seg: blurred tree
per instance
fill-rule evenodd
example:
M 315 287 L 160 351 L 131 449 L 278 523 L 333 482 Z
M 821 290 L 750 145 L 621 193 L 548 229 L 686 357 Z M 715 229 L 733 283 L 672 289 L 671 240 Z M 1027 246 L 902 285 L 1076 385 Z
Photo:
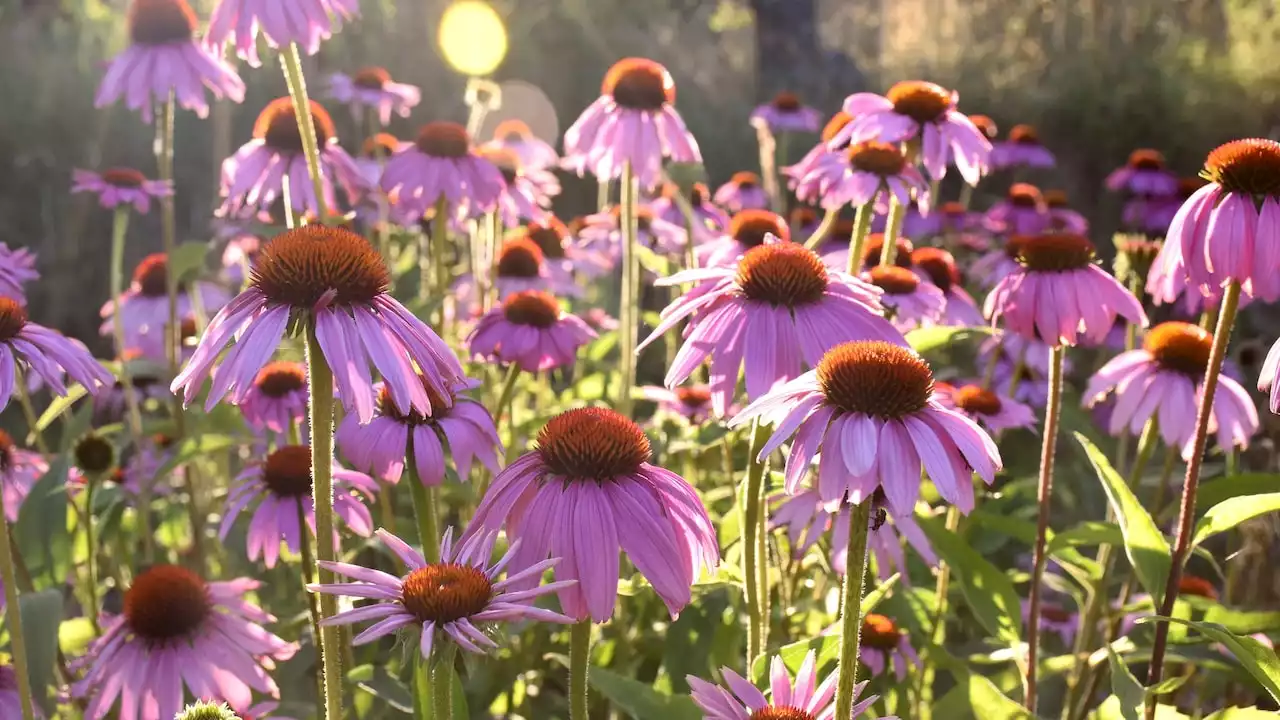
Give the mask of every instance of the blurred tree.
M 758 62 L 758 90 L 763 100 L 782 90 L 797 92 L 804 98 L 822 98 L 830 93 L 832 85 L 838 85 L 845 94 L 866 87 L 866 77 L 854 60 L 842 51 L 826 48 L 819 34 L 819 10 L 817 0 L 749 0 L 755 15 L 756 55 Z M 844 12 L 865 13 L 879 13 L 880 0 L 848 0 Z M 804 72 L 797 72 L 797 68 L 805 68 Z

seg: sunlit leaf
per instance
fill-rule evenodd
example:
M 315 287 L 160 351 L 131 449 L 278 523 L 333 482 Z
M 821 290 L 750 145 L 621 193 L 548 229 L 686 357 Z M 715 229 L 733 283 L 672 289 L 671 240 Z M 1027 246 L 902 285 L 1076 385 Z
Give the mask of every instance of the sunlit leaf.
M 1137 720 L 1141 715 L 1145 699 L 1145 690 L 1130 671 L 1122 659 L 1108 645 L 1107 649 L 1109 660 L 1112 692 L 1119 699 L 1121 716 L 1125 720 Z
M 48 470 L 35 484 L 22 504 L 14 532 L 17 548 L 32 575 L 46 577 L 56 584 L 64 583 L 71 568 L 72 539 L 68 524 L 68 495 L 66 487 L 69 460 L 64 456 L 59 456 L 51 462 Z
M 1192 541 L 1193 545 L 1199 545 L 1212 536 L 1227 531 L 1252 518 L 1280 510 L 1280 492 L 1266 494 L 1241 496 L 1225 500 L 1209 508 L 1197 523 Z
M 1020 640 L 1021 613 L 1019 597 L 1008 574 L 994 565 L 953 533 L 949 532 L 931 517 L 920 522 L 936 552 L 950 565 L 960 581 L 968 605 L 983 626 L 989 633 L 1011 645 L 1016 645 Z
M 1033 716 L 1018 703 L 1008 697 L 987 677 L 975 673 L 957 679 L 957 685 L 941 699 L 934 708 L 933 716 L 939 718 L 963 718 L 970 717 L 979 720 L 1029 720 Z
M 1275 651 L 1252 637 L 1237 635 L 1229 631 L 1225 627 L 1213 623 L 1189 621 L 1176 618 L 1166 618 L 1155 616 L 1140 618 L 1138 622 L 1166 622 L 1178 624 L 1193 629 L 1225 646 L 1247 671 L 1264 687 L 1274 700 L 1280 703 L 1280 662 Z
M 934 326 L 909 331 L 905 336 L 908 343 L 917 353 L 924 354 L 938 350 L 958 342 L 991 336 L 993 330 L 988 327 L 970 327 Z
M 1280 493 L 1280 473 L 1243 473 L 1201 482 L 1197 495 L 1199 504 L 1204 507 L 1211 507 L 1231 498 L 1249 495 Z
M 652 686 L 601 668 L 592 666 L 588 674 L 588 682 L 599 692 L 607 698 L 620 710 L 636 720 L 700 720 L 702 713 L 687 695 L 668 695 L 661 693 Z
M 35 593 L 21 594 L 19 603 L 22 615 L 23 636 L 26 642 L 28 674 L 35 699 L 46 712 L 52 712 L 53 704 L 49 691 L 55 684 L 55 666 L 57 658 L 59 627 L 63 614 L 63 599 L 61 591 L 53 589 Z

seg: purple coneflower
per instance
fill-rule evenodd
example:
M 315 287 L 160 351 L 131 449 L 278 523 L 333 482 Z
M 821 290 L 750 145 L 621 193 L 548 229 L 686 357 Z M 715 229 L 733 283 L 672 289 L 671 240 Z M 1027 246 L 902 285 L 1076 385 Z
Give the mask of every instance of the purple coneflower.
M 958 94 L 930 82 L 918 81 L 904 81 L 896 84 L 883 96 L 872 93 L 857 93 L 845 98 L 842 110 L 854 119 L 836 134 L 829 145 L 834 149 L 845 142 L 853 144 L 874 140 L 887 143 L 896 143 L 919 140 L 921 161 L 932 179 L 939 180 L 945 176 L 948 161 L 953 157 L 964 180 L 971 185 L 976 185 L 988 165 L 991 143 L 969 118 L 957 111 Z
M 322 621 L 322 626 L 345 625 L 377 620 L 351 640 L 357 647 L 411 626 L 420 629 L 419 648 L 422 658 L 429 658 L 438 639 L 479 655 L 498 646 L 482 629 L 492 623 L 530 620 L 568 624 L 572 619 L 550 610 L 535 607 L 530 601 L 552 592 L 566 593 L 576 584 L 571 580 L 538 585 L 541 574 L 562 561 L 558 557 L 522 566 L 518 563 L 522 544 L 517 540 L 497 563 L 489 564 L 496 532 L 472 532 L 454 545 L 450 527 L 440 541 L 440 562 L 428 563 L 422 554 L 383 528 L 377 531 L 378 538 L 404 565 L 408 574 L 400 578 L 378 570 L 341 562 L 320 562 L 321 566 L 353 582 L 309 585 L 309 591 L 374 601 Z M 519 570 L 498 581 L 498 574 L 509 565 Z
M 1019 244 L 1025 236 L 1015 236 L 1006 239 L 1003 246 L 990 250 L 974 261 L 969 268 L 970 275 L 974 278 L 984 287 L 990 288 L 996 286 L 1005 278 L 1019 271 L 1021 266 L 1018 260 Z
M 170 386 L 189 403 L 217 365 L 206 407 L 210 408 L 229 393 L 236 404 L 241 401 L 289 328 L 314 332 L 326 363 L 334 370 L 335 385 L 346 409 L 365 422 L 373 418 L 376 395 L 368 368 L 375 365 L 399 406 L 430 414 L 432 408 L 419 373 L 426 378 L 427 385 L 440 393 L 464 373 L 451 349 L 428 327 L 387 293 L 391 278 L 383 260 L 366 239 L 344 228 L 308 224 L 278 235 L 263 247 L 247 288 L 213 318 L 188 364 Z M 221 350 L 234 338 L 234 347 L 218 363 Z
M 139 349 L 131 348 L 120 354 L 118 361 L 123 364 L 127 364 L 130 379 L 140 407 L 144 407 L 148 401 L 163 402 L 172 398 L 167 385 L 162 379 L 166 371 Z M 116 379 L 111 385 L 102 389 L 94 399 L 93 406 L 92 422 L 96 427 L 122 421 L 126 417 L 127 407 L 124 386 L 120 379 Z
M 220 192 L 224 198 L 219 214 L 239 216 L 248 211 L 270 212 L 284 192 L 284 178 L 288 178 L 289 198 L 294 213 L 298 215 L 320 213 L 314 187 L 309 175 L 293 102 L 288 96 L 270 102 L 260 114 L 254 126 L 253 138 L 222 163 Z M 334 125 L 327 111 L 316 102 L 310 101 L 311 112 L 317 140 L 323 184 L 325 208 L 338 208 L 334 187 L 342 188 L 348 206 L 355 203 L 365 186 L 364 179 L 354 161 L 339 144 Z
M 553 197 L 560 193 L 561 187 L 553 173 L 544 170 L 527 173 L 520 164 L 518 156 L 511 150 L 481 147 L 478 152 L 500 171 L 505 183 L 505 188 L 498 199 L 498 212 L 503 224 L 509 227 L 518 225 L 525 221 L 539 221 L 546 217 Z
M 132 204 L 137 212 L 145 214 L 149 211 L 152 200 L 173 195 L 172 182 L 148 179 L 140 172 L 131 168 L 113 167 L 99 173 L 87 170 L 77 169 L 73 170 L 73 193 L 89 192 L 97 195 L 101 206 L 108 209 L 113 209 L 122 204 Z
M 38 453 L 18 447 L 11 436 L 0 430 L 0 493 L 6 518 L 11 524 L 17 520 L 21 506 L 29 494 L 32 488 L 49 469 L 47 461 Z
M 420 217 L 442 199 L 459 214 L 469 217 L 477 216 L 496 207 L 505 186 L 501 171 L 476 151 L 465 128 L 457 123 L 436 120 L 421 127 L 414 143 L 403 148 L 388 159 L 381 180 L 381 187 L 386 193 L 396 195 L 401 214 L 410 213 Z
M 0 665 L 0 716 L 8 718 L 21 718 L 23 714 L 21 704 L 21 699 L 18 689 L 17 675 L 12 665 Z M 0 596 L 0 610 L 4 607 L 3 598 Z M 40 710 L 36 708 L 37 716 L 42 717 Z M 1 591 L 4 584 L 0 584 Z
M 714 528 L 695 490 L 681 476 L 650 464 L 651 450 L 647 437 L 633 421 L 609 409 L 582 408 L 565 412 L 550 420 L 539 433 L 536 448 L 509 465 L 496 478 L 476 510 L 469 533 L 495 531 L 505 526 L 508 538 L 522 543 L 512 556 L 512 568 L 532 568 L 549 556 L 562 558 L 555 577 L 579 582 L 560 589 L 558 594 L 565 614 L 577 620 L 607 621 L 613 615 L 619 577 L 619 548 L 652 586 L 674 618 L 691 600 L 691 588 L 701 568 L 713 571 L 719 556 Z
M 817 109 L 804 105 L 795 93 L 784 91 L 778 93 L 770 102 L 756 107 L 750 117 L 751 123 L 761 122 L 775 135 L 788 132 L 817 133 L 823 122 L 822 115 Z
M 900 683 L 905 677 L 908 670 L 922 667 L 918 655 L 911 644 L 907 632 L 899 627 L 891 618 L 875 613 L 867 613 L 862 620 L 861 642 L 863 650 L 859 658 L 867 667 L 873 677 L 882 674 L 891 664 L 896 678 Z
M 113 334 L 113 313 L 120 312 L 127 348 L 139 347 L 149 357 L 154 356 L 153 347 L 161 348 L 160 357 L 164 357 L 164 329 L 170 319 L 166 288 L 168 269 L 168 257 L 163 253 L 154 253 L 143 258 L 135 268 L 130 286 L 119 298 L 107 301 L 99 312 L 104 321 L 99 331 L 105 336 Z M 223 307 L 230 300 L 227 291 L 212 282 L 196 281 L 190 285 L 180 284 L 177 297 L 177 317 L 184 318 L 191 316 L 196 306 L 190 294 L 199 292 L 200 308 L 205 312 L 213 312 Z
M 690 186 L 687 197 L 693 216 L 693 231 L 695 242 L 712 236 L 728 225 L 729 217 L 725 211 L 712 202 L 711 195 L 705 183 L 697 182 Z M 687 221 L 684 214 L 675 198 L 681 191 L 679 186 L 674 183 L 664 183 L 660 196 L 649 202 L 649 208 L 656 218 L 676 226 L 684 227 Z
M 380 190 L 379 183 L 386 161 L 394 154 L 408 147 L 410 143 L 401 140 L 394 135 L 384 132 L 379 132 L 365 139 L 362 144 L 360 155 L 353 160 L 369 188 Z
M 658 218 L 651 207 L 640 205 L 635 210 L 638 230 L 636 236 L 636 241 L 648 248 L 668 257 L 682 257 L 685 245 L 689 242 L 688 234 L 682 225 L 674 224 Z M 620 208 L 614 205 L 609 211 L 589 215 L 584 218 L 582 227 L 577 233 L 581 247 L 603 254 L 615 265 L 619 262 L 622 254 L 623 233 L 620 227 Z
M 418 105 L 421 99 L 420 88 L 410 84 L 395 82 L 385 67 L 367 66 L 350 75 L 337 72 L 330 76 L 329 96 L 339 102 L 349 105 L 357 115 L 363 108 L 376 109 L 380 124 L 385 127 L 390 123 L 393 112 L 403 118 L 409 117 L 412 109 Z
M 942 406 L 957 411 L 983 426 L 991 433 L 999 433 L 1017 428 L 1034 429 L 1036 424 L 1036 413 L 1031 407 L 1009 396 L 976 384 L 960 384 L 936 383 L 935 396 Z
M 91 395 L 113 384 L 114 378 L 88 351 L 82 343 L 65 337 L 53 330 L 29 321 L 26 309 L 17 301 L 10 298 L 0 297 L 0 410 L 7 406 L 15 388 L 18 370 L 23 366 L 40 379 L 55 395 L 64 396 L 68 393 L 64 377 L 84 386 Z
M 1190 323 L 1172 321 L 1156 325 L 1145 334 L 1142 348 L 1122 353 L 1105 364 L 1090 380 L 1084 394 L 1084 401 L 1091 406 L 1114 392 L 1116 401 L 1110 417 L 1108 432 L 1139 434 L 1150 420 L 1158 417 L 1158 429 L 1167 446 L 1181 448 L 1184 458 L 1193 451 L 1197 404 L 1212 345 L 1212 333 Z M 1216 428 L 1219 445 L 1224 449 L 1246 446 L 1260 425 L 1256 410 L 1246 390 L 1224 373 L 1219 377 L 1218 392 L 1214 395 L 1210 428 Z
M 334 30 L 330 12 L 340 13 L 349 18 L 352 13 L 343 13 L 343 4 L 320 0 L 220 0 L 211 17 L 206 42 L 221 55 L 222 47 L 229 44 L 234 46 L 238 56 L 244 59 L 253 67 L 260 67 L 256 41 L 259 31 L 269 47 L 276 48 L 295 43 L 310 56 L 318 52 L 321 41 L 329 38 Z
M 942 292 L 945 302 L 941 315 L 937 320 L 938 324 L 950 326 L 975 327 L 983 325 L 985 320 L 975 301 L 962 286 L 960 273 L 954 257 L 951 253 L 944 249 L 932 247 L 921 247 L 911 252 L 911 267 L 918 277 L 928 282 Z
M 218 98 L 227 97 L 237 103 L 243 101 L 245 86 L 232 67 L 213 52 L 195 42 L 197 17 L 185 0 L 133 0 L 128 9 L 126 20 L 131 42 L 129 46 L 112 60 L 96 94 L 94 106 L 102 108 L 124 97 L 128 109 L 140 111 L 144 121 L 150 123 L 153 117 L 153 106 L 166 104 L 172 96 L 182 108 L 195 111 L 199 117 L 206 117 L 209 109 L 204 92 L 206 87 Z
M 1264 139 L 1242 139 L 1223 144 L 1208 154 L 1202 174 L 1209 182 L 1184 203 L 1169 226 L 1165 247 L 1178 246 L 1185 273 L 1191 284 L 1213 293 L 1231 281 L 1239 282 L 1248 294 L 1270 301 L 1280 297 L 1280 182 L 1280 142 Z
M 881 303 L 895 328 L 902 332 L 928 325 L 937 324 L 941 319 L 946 303 L 945 297 L 940 289 L 931 283 L 925 282 L 911 270 L 895 266 L 882 266 L 876 265 L 865 274 L 865 280 L 882 290 Z
M 100 480 L 113 486 L 119 490 L 128 503 L 137 504 L 145 489 L 152 498 L 172 494 L 173 486 L 167 479 L 158 477 L 158 472 L 172 456 L 172 438 L 161 434 L 145 439 L 131 451 L 122 456 L 117 466 L 111 472 L 100 475 Z M 77 464 L 68 471 L 68 489 L 74 493 L 82 489 L 91 480 Z M 175 475 L 182 473 L 182 469 L 174 469 Z
M 606 274 L 612 265 L 608 258 L 581 247 L 566 225 L 549 212 L 538 222 L 527 223 L 524 230 L 524 237 L 533 242 L 540 250 L 546 273 L 550 281 L 550 287 L 556 294 L 573 296 L 581 294 L 582 288 L 575 278 L 579 273 L 584 277 L 594 279 Z
M 549 143 L 537 137 L 525 122 L 517 119 L 510 119 L 500 122 L 494 130 L 493 139 L 486 143 L 485 147 L 499 147 L 515 152 L 524 168 L 534 170 L 546 170 L 555 168 L 559 163 L 559 157 L 554 147 Z
M 748 171 L 733 173 L 729 181 L 718 187 L 713 197 L 714 202 L 729 212 L 736 213 L 751 209 L 767 209 L 771 206 L 770 199 L 761 184 L 760 178 L 756 173 Z
M 256 502 L 246 535 L 247 558 L 255 562 L 261 555 L 267 568 L 274 567 L 280 555 L 281 541 L 293 553 L 300 552 L 303 540 L 300 522 L 304 516 L 309 533 L 315 534 L 315 511 L 312 489 L 311 448 L 307 445 L 284 445 L 240 473 L 228 494 L 227 505 L 219 532 L 219 538 L 225 541 L 240 514 Z M 366 538 L 373 533 L 372 517 L 365 503 L 373 499 L 380 487 L 369 475 L 345 469 L 334 463 L 332 473 L 334 491 L 333 510 L 351 532 Z
M 820 684 L 816 680 L 817 664 L 815 652 L 810 650 L 805 657 L 793 681 L 780 655 L 771 659 L 769 697 L 728 667 L 722 667 L 719 672 L 726 687 L 718 686 L 691 675 L 687 676 L 693 700 L 703 711 L 706 720 L 830 720 L 834 713 L 834 695 L 836 691 L 837 673 L 830 673 Z M 865 717 L 864 713 L 879 699 L 873 694 L 854 705 L 849 720 Z M 853 699 L 859 697 L 866 685 L 865 681 L 853 687 Z
M 744 372 L 748 399 L 756 399 L 780 382 L 798 376 L 805 365 L 815 366 L 829 347 L 844 340 L 871 339 L 902 343 L 901 335 L 881 315 L 880 290 L 845 273 L 827 268 L 816 254 L 798 244 L 767 238 L 764 244 L 746 252 L 735 266 L 710 267 L 681 272 L 663 280 L 659 284 L 701 283 L 663 309 L 660 323 L 641 345 L 641 349 L 689 317 L 684 342 L 665 378 L 666 387 L 677 386 L 711 356 L 710 383 L 716 416 L 724 416 L 737 388 L 739 374 Z
M 645 399 L 657 404 L 657 412 L 681 418 L 693 425 L 698 425 L 712 419 L 711 390 L 707 385 L 690 385 L 671 389 L 654 386 L 641 387 L 640 391 Z
M 1126 164 L 1110 173 L 1104 182 L 1109 190 L 1148 198 L 1173 195 L 1178 191 L 1178 177 L 1166 169 L 1165 159 L 1162 153 L 1153 149 L 1139 149 L 1133 151 L 1129 156 Z
M 975 472 L 990 485 L 1001 465 L 999 452 L 987 433 L 964 415 L 944 408 L 934 396 L 932 371 L 927 363 L 911 350 L 882 340 L 840 343 L 827 352 L 814 369 L 770 391 L 732 419 L 731 428 L 757 418 L 776 427 L 759 456 L 765 457 L 795 435 L 785 466 L 785 486 L 788 493 L 796 492 L 815 455 L 822 453 L 815 484 L 824 503 L 862 503 L 882 488 L 890 510 L 900 516 L 911 514 L 919 497 L 922 465 L 943 498 L 967 513 L 975 503 L 971 477 Z
M 405 413 L 398 408 L 383 386 L 380 386 L 378 413 L 369 424 L 361 424 L 351 416 L 344 418 L 335 435 L 339 450 L 352 465 L 391 483 L 398 483 L 406 466 L 407 447 L 411 441 L 413 468 L 423 485 L 438 486 L 445 480 L 446 465 L 455 468 L 459 482 L 468 481 L 473 462 L 477 460 L 495 475 L 500 469 L 499 456 L 502 446 L 493 418 L 480 403 L 454 392 L 449 403 L 434 397 L 432 414 L 425 416 L 415 411 Z M 453 462 L 446 464 L 444 449 L 446 444 Z M 470 382 L 458 387 L 458 391 L 469 389 L 476 384 Z
M 1051 345 L 1076 345 L 1081 336 L 1088 342 L 1096 344 L 1104 339 L 1118 316 L 1145 327 L 1147 319 L 1140 302 L 1113 277 L 1094 264 L 1096 254 L 1094 244 L 1083 236 L 1063 233 L 1025 237 L 1016 243 L 1020 268 L 1000 281 L 986 298 L 984 312 L 994 323 L 1002 319 L 1009 330 L 1028 338 L 1039 339 Z
M 828 509 L 816 490 L 804 489 L 792 495 L 780 494 L 776 497 L 786 498 L 771 513 L 770 528 L 786 528 L 793 557 L 799 559 L 816 544 L 823 533 L 831 530 L 830 561 L 832 570 L 842 576 L 846 574 L 851 507 L 843 502 L 836 509 Z M 929 566 L 936 566 L 939 561 L 930 543 L 912 515 L 887 515 L 887 521 L 868 533 L 868 549 L 874 559 L 877 576 L 883 580 L 898 572 L 904 585 L 910 586 L 905 555 L 900 541 L 903 537 Z
M 0 242 L 0 297 L 6 297 L 25 305 L 26 301 L 24 284 L 38 279 L 41 274 L 35 269 L 36 255 L 26 248 L 11 249 L 7 244 Z
M 787 177 L 789 187 L 794 188 L 799 179 L 810 172 L 817 163 L 830 160 L 832 155 L 840 152 L 847 148 L 849 144 L 847 137 L 836 141 L 836 136 L 851 122 L 852 117 L 843 111 L 838 111 L 828 121 L 820 134 L 820 142 L 807 152 L 802 159 L 793 165 L 781 168 L 781 174 Z
M 1042 600 L 1040 604 L 1040 619 L 1039 626 L 1042 638 L 1045 632 L 1051 632 L 1058 636 L 1064 647 L 1072 648 L 1080 622 L 1079 612 L 1074 612 L 1064 603 L 1072 601 L 1068 597 L 1064 597 L 1062 602 L 1058 602 Z M 1022 619 L 1024 627 L 1029 620 L 1030 614 L 1030 603 L 1027 599 L 1020 602 Z
M 859 206 L 874 202 L 886 203 L 892 196 L 904 207 L 910 205 L 914 196 L 923 212 L 928 211 L 930 201 L 928 184 L 918 170 L 912 166 L 897 146 L 877 141 L 864 141 L 852 145 L 843 152 L 844 163 L 831 161 L 815 163 L 810 172 L 800 178 L 795 188 L 797 198 L 805 202 L 816 203 L 827 209 L 837 209 L 846 205 Z
M 247 423 L 258 431 L 264 429 L 283 434 L 290 432 L 292 428 L 300 429 L 306 419 L 308 403 L 308 383 L 305 364 L 293 361 L 275 361 L 267 364 L 258 372 L 251 387 L 247 390 L 239 404 L 240 409 Z
M 1125 203 L 1122 213 L 1122 218 L 1125 225 L 1154 236 L 1164 237 L 1180 207 L 1208 181 L 1199 176 L 1183 177 L 1178 180 L 1176 193 L 1171 195 L 1151 196 L 1133 196 Z
M 251 233 L 240 233 L 231 237 L 224 248 L 221 258 L 222 273 L 221 277 L 230 287 L 239 287 L 243 285 L 249 275 L 249 271 L 259 252 L 263 241 L 259 235 Z
M 703 243 L 696 249 L 699 266 L 710 266 L 736 265 L 740 258 L 750 249 L 763 245 L 767 237 L 772 236 L 784 242 L 790 241 L 790 227 L 781 216 L 767 209 L 750 209 L 736 212 L 729 222 L 725 234 L 709 242 Z
M 500 306 L 491 310 L 478 321 L 467 340 L 468 351 L 475 357 L 517 364 L 523 371 L 536 372 L 572 365 L 579 348 L 597 336 L 596 332 L 577 316 L 563 311 L 558 300 L 550 294 L 542 291 L 531 290 L 511 294 Z
M 990 164 L 993 169 L 1003 169 L 1013 167 L 1051 168 L 1055 166 L 1055 159 L 1053 154 L 1041 144 L 1038 133 L 1032 125 L 1020 124 L 1011 129 L 1005 141 L 994 143 L 990 156 Z
M 997 202 L 984 213 L 983 225 L 992 232 L 1008 236 L 1031 235 L 1048 230 L 1050 218 L 1047 205 L 1041 191 L 1036 186 L 1026 183 L 1014 183 L 1009 189 L 1005 198 Z
M 1043 192 L 1043 196 L 1048 216 L 1048 228 L 1062 232 L 1084 235 L 1088 233 L 1089 223 L 1083 215 L 1069 207 L 1067 194 L 1064 190 L 1054 189 Z
M 642 58 L 625 58 L 614 64 L 603 79 L 601 96 L 591 104 L 564 134 L 565 165 L 580 175 L 589 172 L 601 180 L 620 177 L 625 165 L 629 165 L 641 188 L 653 188 L 659 183 L 664 157 L 676 162 L 697 163 L 702 161 L 697 143 L 674 107 L 676 87 L 666 68 L 657 62 Z
M 921 238 L 946 235 L 957 235 L 981 229 L 981 214 L 969 210 L 963 203 L 950 201 L 940 205 L 927 215 L 916 212 L 909 212 L 904 219 L 902 231 L 907 236 Z
M 280 691 L 268 672 L 275 662 L 288 660 L 298 648 L 263 628 L 276 619 L 244 597 L 259 588 L 260 582 L 245 577 L 225 582 L 209 582 L 185 568 L 164 564 L 153 566 L 136 575 L 130 588 L 124 594 L 122 613 L 106 622 L 101 636 L 91 644 L 87 655 L 74 664 L 87 669 L 82 679 L 72 684 L 71 697 L 87 699 L 86 719 L 101 720 L 111 714 L 119 699 L 118 720 L 168 720 L 184 709 L 184 692 L 196 697 L 222 697 L 234 709 L 250 708 L 254 691 L 276 698 Z

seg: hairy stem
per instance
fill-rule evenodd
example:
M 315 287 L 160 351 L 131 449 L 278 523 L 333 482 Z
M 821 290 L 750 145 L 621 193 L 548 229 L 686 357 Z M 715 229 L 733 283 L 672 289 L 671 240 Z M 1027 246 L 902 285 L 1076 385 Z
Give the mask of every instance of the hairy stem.
M 317 540 L 317 566 L 319 582 L 328 584 L 335 582 L 334 573 L 318 565 L 320 561 L 334 562 L 338 559 L 337 537 L 335 530 L 332 477 L 333 409 L 333 376 L 316 336 L 314 323 L 308 323 L 306 356 L 309 378 L 312 476 L 313 480 L 313 499 Z M 323 672 L 324 720 L 343 720 L 341 641 L 337 626 L 321 627 L 319 643 Z M 338 614 L 337 597 L 324 593 L 319 600 L 321 622 Z
M 1024 679 L 1025 689 L 1024 706 L 1034 715 L 1037 698 L 1038 642 L 1041 616 L 1042 582 L 1046 562 L 1045 551 L 1051 504 L 1054 464 L 1061 406 L 1063 358 L 1066 350 L 1062 345 L 1052 345 L 1051 350 L 1049 376 L 1049 396 L 1045 413 L 1044 432 L 1037 496 L 1038 510 L 1037 532 L 1034 546 L 1027 629 L 1028 653 Z
M 841 640 L 838 659 L 838 673 L 835 702 L 835 717 L 851 718 L 855 698 L 854 693 L 858 670 L 862 621 L 861 605 L 867 562 L 867 545 L 871 505 L 869 500 L 852 507 L 847 562 L 847 572 L 843 586 L 841 606 Z

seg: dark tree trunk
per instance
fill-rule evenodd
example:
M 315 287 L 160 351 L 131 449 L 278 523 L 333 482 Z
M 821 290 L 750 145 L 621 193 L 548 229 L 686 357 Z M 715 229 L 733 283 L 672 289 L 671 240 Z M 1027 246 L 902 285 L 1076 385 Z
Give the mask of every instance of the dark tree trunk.
M 764 100 L 783 90 L 798 92 L 808 103 L 831 107 L 846 94 L 865 87 L 866 79 L 852 58 L 840 50 L 824 47 L 818 31 L 820 21 L 817 0 L 751 0 L 755 20 L 759 94 Z

